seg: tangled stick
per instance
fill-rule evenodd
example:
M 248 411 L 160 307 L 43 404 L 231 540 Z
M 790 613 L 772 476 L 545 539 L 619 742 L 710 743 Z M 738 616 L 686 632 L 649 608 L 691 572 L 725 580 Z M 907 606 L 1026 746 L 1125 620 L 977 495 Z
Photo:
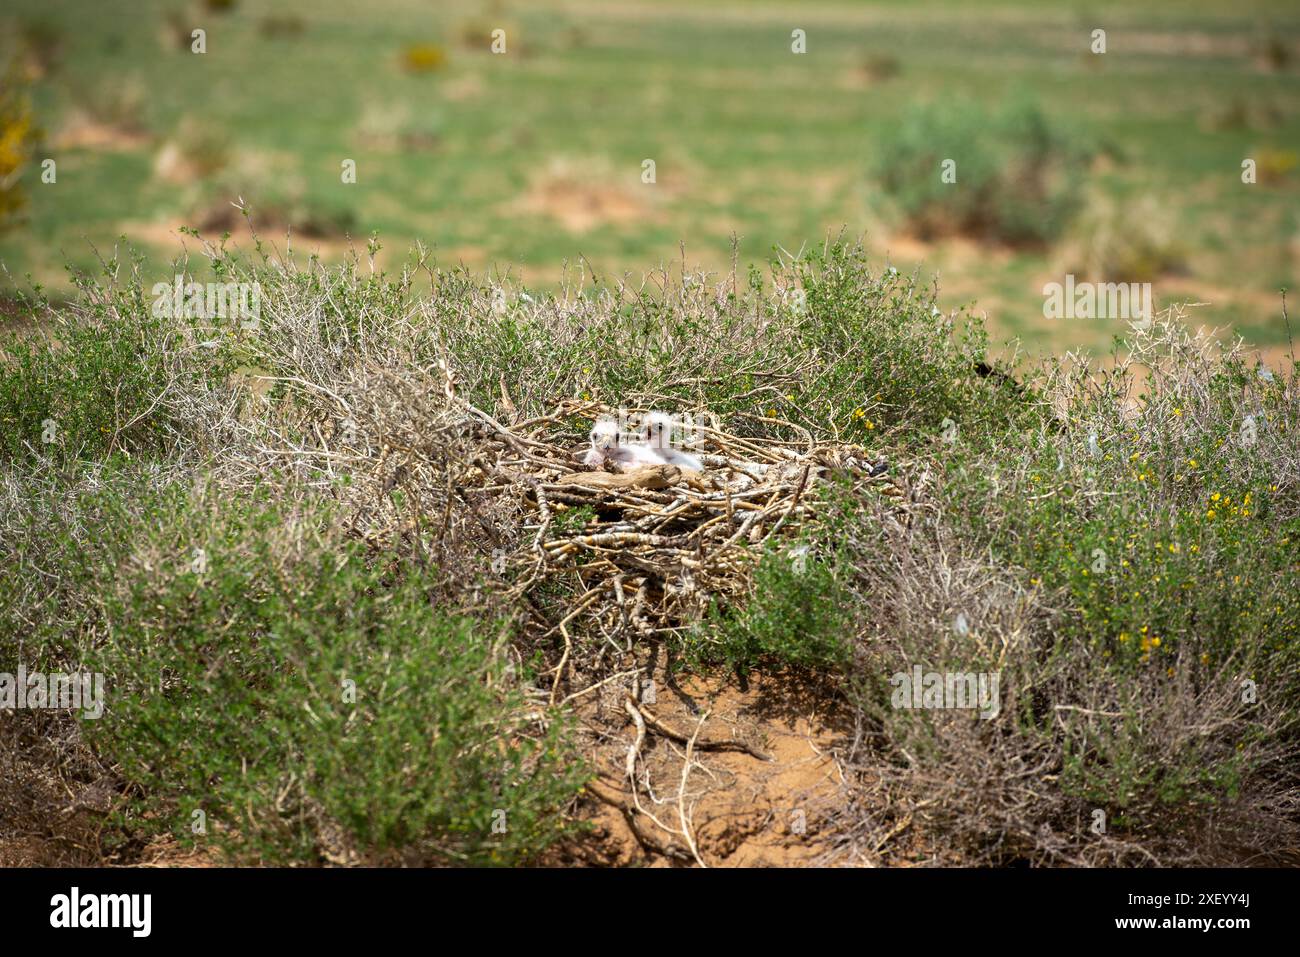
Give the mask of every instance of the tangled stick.
M 678 792 L 678 810 L 682 833 L 694 858 L 701 868 L 707 867 L 698 850 L 690 820 L 690 816 L 685 807 L 685 791 L 691 768 L 696 740 L 711 711 L 706 711 L 701 717 L 694 732 L 686 745 L 686 749 Z
M 741 741 L 696 741 L 694 747 L 699 750 L 720 752 L 729 751 L 745 753 L 762 761 L 772 761 L 770 756 Z M 638 709 L 646 724 L 665 737 L 685 745 L 690 740 L 684 735 L 666 726 L 641 704 Z M 699 728 L 695 734 L 698 736 Z

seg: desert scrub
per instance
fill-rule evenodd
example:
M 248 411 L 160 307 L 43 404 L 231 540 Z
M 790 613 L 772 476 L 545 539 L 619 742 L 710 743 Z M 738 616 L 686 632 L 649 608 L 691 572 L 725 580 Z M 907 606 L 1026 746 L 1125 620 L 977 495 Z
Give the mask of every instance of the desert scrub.
M 235 860 L 271 863 L 510 863 L 531 858 L 566 829 L 561 810 L 586 777 L 566 740 L 564 722 L 527 704 L 511 674 L 508 631 L 489 618 L 470 619 L 433 607 L 419 580 L 340 534 L 337 516 L 308 497 L 290 503 L 265 493 L 239 499 L 152 480 L 138 472 L 112 472 L 63 513 L 64 530 L 47 527 L 63 574 L 83 591 L 81 618 L 61 621 L 61 647 L 30 648 L 32 660 L 71 660 L 108 676 L 105 717 L 82 726 L 90 744 L 140 796 L 116 818 L 123 839 L 166 830 L 186 843 L 218 845 Z M 3 566 L 5 575 L 31 575 L 32 565 L 13 555 Z M 202 811 L 205 834 L 191 828 Z
M 1187 331 L 1180 316 L 1167 316 L 1126 343 L 1128 352 L 1106 376 L 1073 359 L 1047 367 L 1037 384 L 1058 415 L 1018 440 L 1017 455 L 991 456 L 959 440 L 935 464 L 934 517 L 906 536 L 856 520 L 842 536 L 857 572 L 848 585 L 878 610 L 858 646 L 857 699 L 897 762 L 903 789 L 938 800 L 938 819 L 973 859 L 991 862 L 1213 862 L 1249 847 L 1266 857 L 1294 838 L 1294 826 L 1283 810 L 1295 796 L 1288 766 L 1300 748 L 1295 729 L 1300 718 L 1300 573 L 1295 424 L 1300 408 L 1294 379 L 1248 366 L 1237 345 L 1221 352 Z M 885 676 L 915 662 L 942 672 L 997 672 L 1001 679 L 1003 717 L 985 724 L 950 712 L 902 712 L 890 706 Z M 1193 836 L 1213 821 L 1221 837 L 1208 845 Z M 1108 829 L 1099 835 L 1087 823 L 1100 811 Z
M 96 662 L 120 683 L 94 736 L 138 799 L 121 811 L 123 847 L 149 828 L 186 832 L 196 809 L 237 860 L 482 861 L 526 859 L 547 842 L 579 782 L 557 721 L 525 700 L 559 700 L 611 675 L 608 648 L 635 657 L 665 646 L 693 665 L 812 673 L 850 706 L 861 736 L 846 765 L 845 833 L 863 835 L 866 858 L 903 813 L 922 810 L 959 861 L 1006 864 L 1201 863 L 1269 854 L 1294 843 L 1297 593 L 1299 409 L 1293 370 L 1267 371 L 1188 333 L 1179 314 L 1137 331 L 1104 371 L 1076 356 L 1028 369 L 1019 382 L 987 364 L 980 324 L 938 310 L 932 289 L 831 241 L 746 276 L 660 272 L 639 286 L 578 277 L 554 295 L 432 264 L 421 249 L 394 275 L 357 256 L 336 267 L 281 262 L 260 246 L 251 261 L 200 242 L 218 281 L 261 283 L 263 312 L 255 330 L 223 329 L 151 315 L 129 269 L 84 284 L 76 304 L 59 308 L 53 334 L 4 349 L 3 406 L 26 430 L 0 459 L 0 649 L 28 661 Z M 608 500 L 541 515 L 535 487 L 510 477 L 583 441 L 598 406 L 713 413 L 731 437 L 789 451 L 853 441 L 885 474 L 835 463 L 773 536 L 737 540 L 726 561 L 739 570 L 708 599 L 672 564 L 630 573 L 625 605 L 640 591 L 663 610 L 648 630 L 629 626 L 614 606 L 567 618 L 577 599 L 608 586 L 625 553 L 553 563 L 557 540 L 611 523 Z M 999 675 L 998 716 L 894 708 L 890 677 L 913 668 Z M 74 426 L 76 455 L 50 456 L 30 433 L 53 406 Z M 482 827 L 494 810 L 507 812 L 504 835 Z
M 1075 218 L 1062 242 L 1061 253 L 1056 257 L 1060 273 L 1102 282 L 1152 282 L 1165 274 L 1181 272 L 1188 258 L 1187 246 L 1179 239 L 1167 209 L 1150 196 L 1137 200 L 1117 200 L 1097 190 L 1089 193 L 1081 211 Z
M 24 301 L 42 323 L 38 332 L 0 336 L 0 458 L 18 462 L 44 457 L 60 462 L 99 459 L 112 454 L 153 455 L 174 447 L 181 428 L 177 405 L 201 400 L 214 387 L 220 387 L 233 368 L 232 342 L 238 331 L 226 323 L 181 318 L 174 320 L 155 317 L 151 293 L 137 273 L 132 281 L 99 283 L 87 276 L 76 276 L 82 295 L 76 303 L 54 309 L 38 293 Z M 114 260 L 105 264 L 106 275 L 130 271 L 131 266 Z
M 992 114 L 969 103 L 937 103 L 907 113 L 896 136 L 883 144 L 873 163 L 873 175 L 897 205 L 910 228 L 923 240 L 956 233 L 1013 245 L 1042 245 L 1058 234 L 1079 208 L 1090 149 L 1032 103 L 1021 99 Z M 945 182 L 941 175 L 950 159 L 955 181 Z
M 987 342 L 981 323 L 973 317 L 940 313 L 933 290 L 891 268 L 872 263 L 862 247 L 838 241 L 809 249 L 797 258 L 777 256 L 770 265 L 771 282 L 752 281 L 748 295 L 733 293 L 733 280 L 689 273 L 679 286 L 664 275 L 661 284 L 639 288 L 595 286 L 558 295 L 479 284 L 462 269 L 437 274 L 435 295 L 411 310 L 412 339 L 440 340 L 455 363 L 457 382 L 480 407 L 501 409 L 503 383 L 514 404 L 533 416 L 547 411 L 542 398 L 563 395 L 620 405 L 669 403 L 678 412 L 712 413 L 725 428 L 800 445 L 810 437 L 927 448 L 937 440 L 945 418 L 959 419 L 971 440 L 986 430 L 1000 435 L 1012 422 L 1036 416 L 1036 408 L 995 379 L 977 375 Z M 434 360 L 436 353 L 426 345 L 416 355 L 421 364 Z
M 780 549 L 768 549 L 762 554 L 754 570 L 751 594 L 730 603 L 713 602 L 709 615 L 686 640 L 686 658 L 700 665 L 722 664 L 742 675 L 766 666 L 781 669 L 792 667 L 814 671 L 839 671 L 848 661 L 854 627 L 852 600 L 836 577 L 835 555 L 818 558 L 810 541 Z
M 1042 411 L 1031 392 L 1007 386 L 1008 377 L 982 374 L 988 338 L 981 320 L 972 316 L 941 313 L 937 305 L 937 290 L 891 268 L 872 270 L 860 248 L 839 244 L 809 251 L 789 267 L 794 277 L 780 277 L 804 291 L 807 311 L 798 315 L 793 347 L 824 358 L 801 390 L 816 400 L 798 422 L 811 428 L 824 409 L 825 418 L 851 439 L 870 445 L 887 440 L 910 449 L 931 448 L 943 434 L 945 418 L 959 423 L 967 442 L 980 442 L 1041 423 Z

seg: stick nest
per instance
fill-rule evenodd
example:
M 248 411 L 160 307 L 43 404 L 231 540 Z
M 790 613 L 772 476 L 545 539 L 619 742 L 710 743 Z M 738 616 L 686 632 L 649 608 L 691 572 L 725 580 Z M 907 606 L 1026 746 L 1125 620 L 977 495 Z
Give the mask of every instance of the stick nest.
M 798 449 L 774 441 L 703 428 L 702 448 L 692 449 L 706 466 L 700 473 L 668 464 L 598 471 L 582 464 L 584 449 L 574 445 L 575 428 L 613 410 L 598 402 L 560 399 L 546 415 L 522 420 L 503 391 L 504 422 L 461 397 L 451 376 L 441 364 L 417 374 L 374 367 L 344 394 L 301 383 L 305 412 L 289 430 L 312 438 L 289 448 L 267 449 L 313 484 L 328 483 L 346 507 L 352 530 L 377 549 L 405 549 L 435 577 L 479 609 L 525 607 L 533 611 L 524 631 L 561 650 L 550 693 L 552 703 L 571 671 L 577 642 L 585 652 L 628 654 L 636 640 L 674 632 L 704 615 L 714 598 L 740 598 L 751 588 L 752 569 L 763 552 L 795 538 L 816 516 L 815 487 L 837 473 L 894 498 L 894 509 L 906 510 L 905 493 L 888 474 L 898 469 L 859 445 L 805 441 Z

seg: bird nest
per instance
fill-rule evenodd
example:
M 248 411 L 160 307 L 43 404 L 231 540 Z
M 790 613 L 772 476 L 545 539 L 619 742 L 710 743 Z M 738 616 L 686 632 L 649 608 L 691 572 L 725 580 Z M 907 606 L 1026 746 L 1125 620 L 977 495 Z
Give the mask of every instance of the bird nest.
M 750 590 L 754 565 L 765 551 L 786 546 L 815 515 L 814 487 L 841 473 L 898 500 L 903 494 L 890 478 L 885 462 L 859 445 L 807 441 L 794 448 L 776 440 L 735 435 L 718 428 L 703 428 L 695 454 L 705 467 L 699 471 L 663 464 L 625 468 L 588 466 L 572 441 L 575 425 L 583 428 L 613 410 L 598 402 L 563 399 L 546 415 L 523 419 L 503 395 L 507 414 L 497 418 L 461 398 L 446 370 L 424 379 L 380 369 L 348 394 L 330 393 L 306 430 L 315 440 L 291 450 L 294 463 L 323 461 L 330 476 L 346 469 L 348 481 L 330 485 L 346 503 L 351 529 L 378 549 L 404 545 L 440 571 L 429 576 L 477 595 L 480 608 L 530 608 L 525 634 L 554 641 L 552 703 L 571 679 L 574 660 L 630 652 L 638 637 L 665 636 L 700 618 L 714 599 L 739 598 Z

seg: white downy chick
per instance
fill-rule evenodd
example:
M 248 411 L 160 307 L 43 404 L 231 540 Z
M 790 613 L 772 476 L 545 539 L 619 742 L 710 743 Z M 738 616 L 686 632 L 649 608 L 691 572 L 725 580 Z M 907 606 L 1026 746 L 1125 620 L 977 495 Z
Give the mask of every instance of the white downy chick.
M 661 460 L 653 455 L 650 449 L 635 443 L 625 445 L 620 442 L 618 422 L 611 417 L 601 417 L 596 422 L 591 433 L 591 447 L 584 458 L 584 463 L 593 467 L 600 467 L 609 462 L 617 463 L 626 466 L 636 466 L 650 464 L 661 464 Z
M 703 471 L 703 463 L 694 456 L 672 447 L 671 442 L 674 425 L 672 417 L 662 412 L 652 411 L 646 415 L 643 424 L 643 435 L 650 453 L 656 456 L 659 461 L 698 471 Z

